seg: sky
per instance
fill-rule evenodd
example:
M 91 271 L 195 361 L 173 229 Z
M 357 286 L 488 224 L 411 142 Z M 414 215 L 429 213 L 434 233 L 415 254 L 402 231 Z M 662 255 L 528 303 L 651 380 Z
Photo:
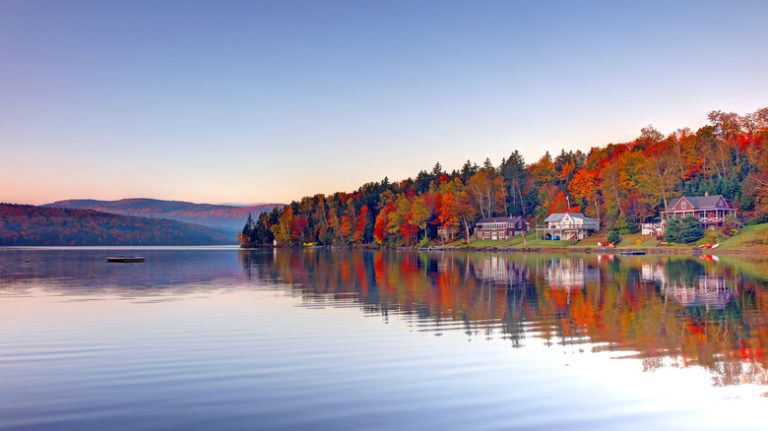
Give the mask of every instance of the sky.
M 457 169 L 468 159 L 480 164 L 488 156 L 496 165 L 516 148 L 531 163 L 543 155 L 631 140 L 649 123 L 664 133 L 706 125 L 706 113 L 714 109 L 747 113 L 768 105 L 767 1 L 646 1 L 362 1 L 150 1 L 0 0 L 0 202 L 39 204 L 70 198 L 112 199 L 146 197 L 216 203 L 288 202 L 306 195 L 353 190 L 365 182 L 408 178 L 439 161 L 446 170 Z

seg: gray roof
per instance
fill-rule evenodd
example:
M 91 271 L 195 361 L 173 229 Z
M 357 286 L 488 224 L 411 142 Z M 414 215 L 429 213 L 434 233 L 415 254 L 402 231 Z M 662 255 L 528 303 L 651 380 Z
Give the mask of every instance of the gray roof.
M 573 213 L 554 213 L 549 215 L 544 221 L 547 222 L 558 222 L 562 220 L 565 216 L 567 214 L 569 214 L 572 218 L 579 219 L 588 219 L 584 215 L 580 213 L 576 213 L 572 212 Z
M 692 197 L 686 196 L 679 198 L 675 198 L 671 200 L 668 206 L 669 209 L 674 208 L 678 204 L 680 200 L 684 198 L 692 204 L 694 208 L 692 209 L 721 209 L 724 207 L 717 207 L 717 202 L 722 198 L 727 203 L 727 208 L 731 208 L 730 202 L 721 195 L 714 195 L 710 196 L 700 196 Z

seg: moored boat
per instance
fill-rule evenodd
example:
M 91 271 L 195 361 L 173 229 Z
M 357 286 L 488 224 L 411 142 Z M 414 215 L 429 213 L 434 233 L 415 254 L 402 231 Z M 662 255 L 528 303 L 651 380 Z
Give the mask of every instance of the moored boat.
M 137 256 L 115 256 L 111 257 L 107 257 L 106 260 L 109 263 L 140 263 L 145 262 L 145 257 Z
M 711 243 L 709 244 L 703 244 L 698 246 L 699 249 L 716 249 L 721 244 L 717 243 Z

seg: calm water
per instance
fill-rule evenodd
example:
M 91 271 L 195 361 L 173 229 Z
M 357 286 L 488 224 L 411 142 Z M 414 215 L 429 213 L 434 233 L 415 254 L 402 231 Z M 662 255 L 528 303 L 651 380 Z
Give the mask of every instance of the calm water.
M 0 429 L 102 430 L 179 429 L 339 430 L 348 429 L 593 429 L 767 429 L 768 381 L 765 350 L 768 339 L 768 260 L 752 257 L 637 257 L 445 253 L 209 250 L 202 249 L 142 250 L 146 264 L 106 264 L 103 259 L 114 250 L 0 250 Z

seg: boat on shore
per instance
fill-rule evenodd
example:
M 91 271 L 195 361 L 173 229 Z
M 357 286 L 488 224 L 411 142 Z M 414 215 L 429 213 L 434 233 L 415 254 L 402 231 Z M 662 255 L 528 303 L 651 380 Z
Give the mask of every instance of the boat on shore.
M 142 263 L 146 261 L 145 257 L 137 256 L 115 256 L 111 257 L 106 258 L 107 263 Z
M 720 244 L 718 243 L 711 243 L 707 244 L 703 244 L 696 247 L 699 249 L 714 249 L 718 248 Z

